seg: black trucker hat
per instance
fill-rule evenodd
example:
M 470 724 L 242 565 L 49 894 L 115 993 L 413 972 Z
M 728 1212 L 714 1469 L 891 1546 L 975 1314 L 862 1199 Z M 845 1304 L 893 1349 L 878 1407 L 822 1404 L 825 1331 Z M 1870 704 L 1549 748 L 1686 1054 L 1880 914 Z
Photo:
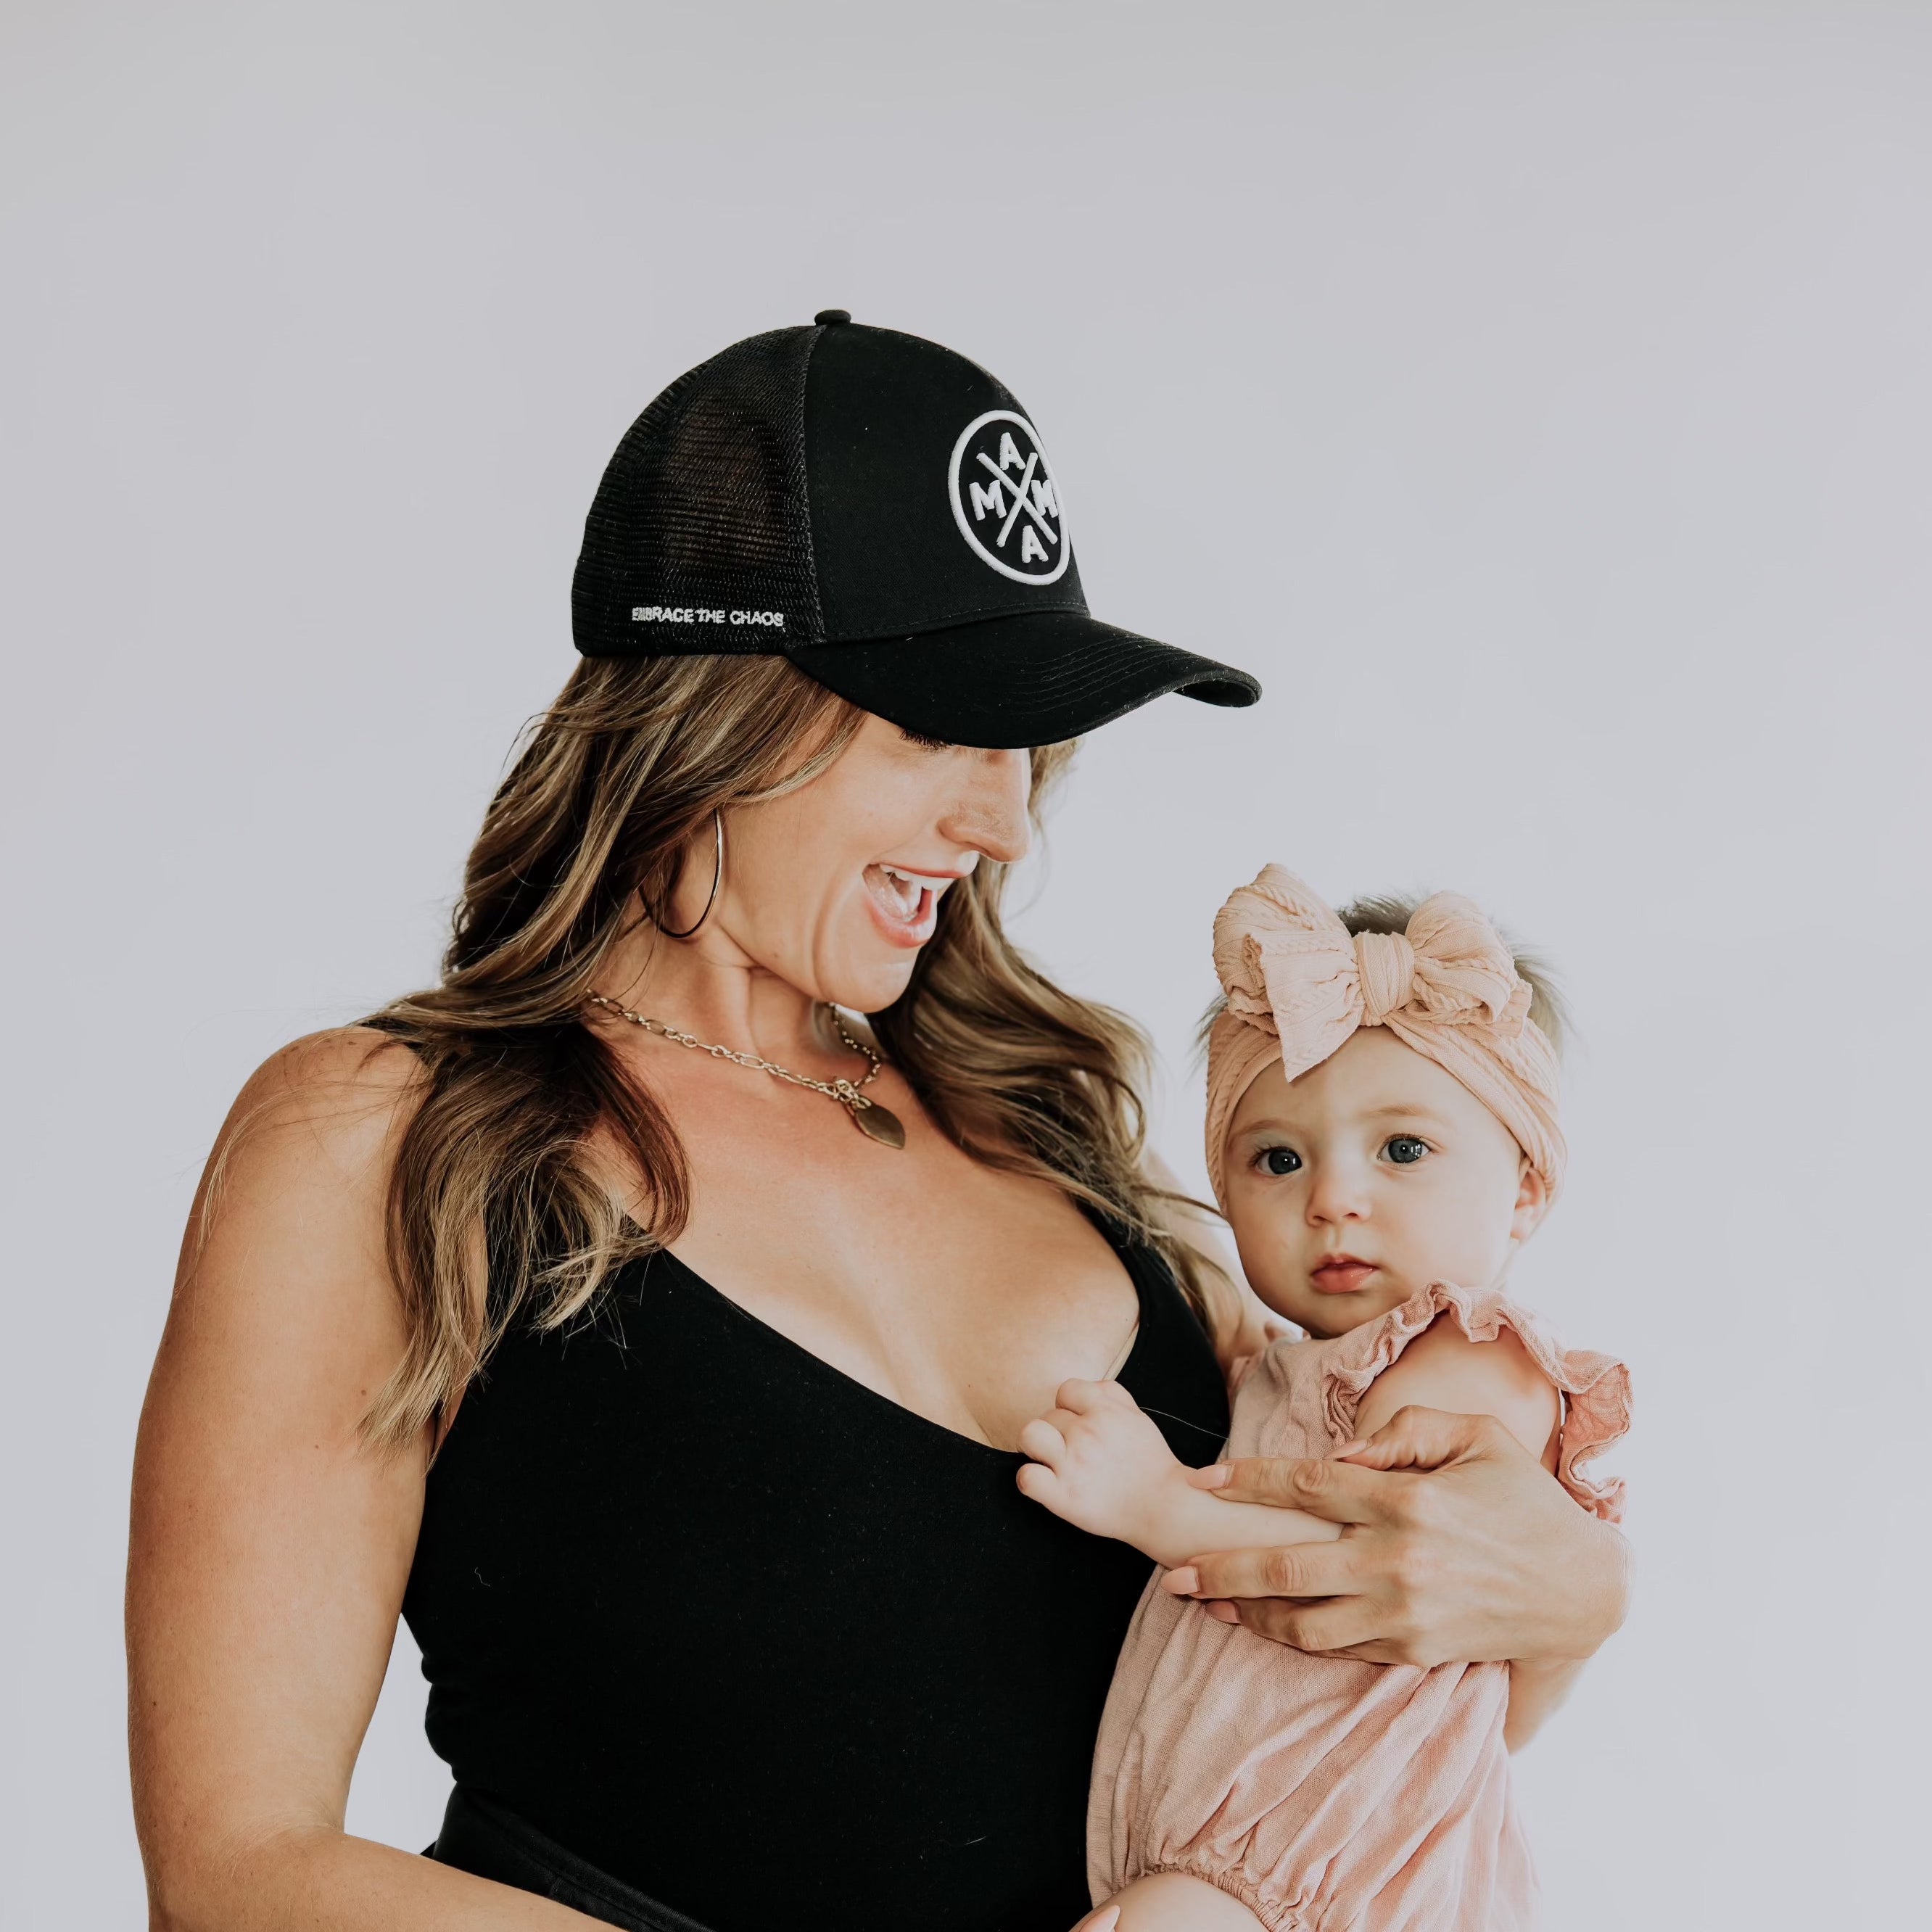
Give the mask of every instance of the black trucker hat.
M 579 651 L 598 658 L 732 653 L 782 654 L 839 695 L 911 731 L 970 746 L 1002 748 L 1049 743 L 1078 735 L 1171 691 L 1222 706 L 1252 704 L 1260 687 L 1248 674 L 1097 621 L 1088 614 L 1067 530 L 1059 484 L 1030 420 L 1012 393 L 972 362 L 935 344 L 825 310 L 812 324 L 758 334 L 734 344 L 673 382 L 638 417 L 611 458 L 591 508 L 573 585 L 574 634 Z

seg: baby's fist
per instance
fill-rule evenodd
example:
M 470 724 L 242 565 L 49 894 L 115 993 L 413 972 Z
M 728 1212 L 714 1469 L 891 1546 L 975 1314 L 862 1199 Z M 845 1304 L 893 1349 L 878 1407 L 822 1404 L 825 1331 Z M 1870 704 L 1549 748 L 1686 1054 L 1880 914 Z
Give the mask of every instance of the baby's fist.
M 1072 1380 L 1062 1384 L 1056 1395 L 1058 1406 L 1046 1416 L 1024 1425 L 1018 1445 L 1033 1460 L 1018 1473 L 1021 1492 L 1084 1531 L 1134 1542 L 1138 1529 L 1161 1487 L 1180 1477 L 1181 1469 L 1157 1427 L 1118 1382 Z

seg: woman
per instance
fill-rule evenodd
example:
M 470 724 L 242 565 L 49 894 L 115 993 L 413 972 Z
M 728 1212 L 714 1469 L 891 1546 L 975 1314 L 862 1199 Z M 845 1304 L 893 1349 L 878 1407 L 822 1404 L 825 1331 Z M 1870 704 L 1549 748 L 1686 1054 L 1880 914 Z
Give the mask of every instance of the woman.
M 582 666 L 500 788 L 471 860 L 442 986 L 273 1058 L 242 1093 L 198 1197 L 141 1433 L 129 1598 L 135 1788 L 156 1924 L 170 1927 L 735 1928 L 761 1923 L 1063 1928 L 1081 1914 L 1084 1784 L 1100 1704 L 1144 1567 L 1018 1496 L 1016 1436 L 1066 1377 L 1116 1374 L 1196 1462 L 1218 1447 L 1227 1412 L 1217 1363 L 1253 1340 L 1244 1304 L 1166 1214 L 1172 1199 L 1140 1165 L 1137 1036 L 1028 969 L 1000 930 L 1000 888 L 1070 737 L 1163 692 L 1251 702 L 1251 679 L 1088 617 L 1045 452 L 1011 395 L 963 358 L 834 313 L 729 350 L 664 392 L 620 445 L 589 518 L 574 601 Z M 1494 1433 L 1442 1418 L 1424 1476 L 1300 1466 L 1240 1469 L 1234 1487 L 1355 1525 L 1341 1543 L 1203 1561 L 1203 1581 L 1272 1636 L 1381 1658 L 1514 1658 L 1548 1695 L 1621 1616 L 1621 1548 Z M 400 1612 L 424 1647 L 431 1736 L 458 1785 L 430 1858 L 348 1838 L 343 1807 Z

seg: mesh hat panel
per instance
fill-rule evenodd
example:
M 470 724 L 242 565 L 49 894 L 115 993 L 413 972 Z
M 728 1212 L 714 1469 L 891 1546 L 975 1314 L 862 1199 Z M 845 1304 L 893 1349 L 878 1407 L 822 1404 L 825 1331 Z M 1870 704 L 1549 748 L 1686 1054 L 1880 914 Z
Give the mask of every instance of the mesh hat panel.
M 613 455 L 588 517 L 573 590 L 573 626 L 579 649 L 595 656 L 763 652 L 824 637 L 807 504 L 803 418 L 806 367 L 818 328 L 796 328 L 769 332 L 734 344 L 671 384 L 640 414 Z

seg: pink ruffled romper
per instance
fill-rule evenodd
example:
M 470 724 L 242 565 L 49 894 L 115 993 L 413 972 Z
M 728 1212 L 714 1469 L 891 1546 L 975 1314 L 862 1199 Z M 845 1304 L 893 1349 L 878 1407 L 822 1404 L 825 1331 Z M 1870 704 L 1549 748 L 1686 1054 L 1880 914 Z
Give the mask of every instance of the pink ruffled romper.
M 1427 1670 L 1306 1654 L 1216 1621 L 1198 1604 L 1160 1591 L 1156 1577 L 1142 1599 L 1114 1676 L 1096 1748 L 1088 1822 L 1089 1878 L 1096 1905 L 1142 1875 L 1172 1870 L 1204 1879 L 1240 1900 L 1274 1932 L 1520 1932 L 1533 1918 L 1534 1875 L 1512 1799 L 1503 1731 L 1510 1681 L 1506 1664 L 1448 1664 Z M 1358 1404 L 1371 1382 L 1441 1313 L 1478 1342 L 1511 1328 L 1565 1400 L 1557 1474 L 1578 1504 L 1607 1521 L 1621 1516 L 1622 1483 L 1594 1483 L 1577 1466 L 1625 1432 L 1630 1416 L 1628 1370 L 1607 1355 L 1558 1350 L 1529 1315 L 1496 1294 L 1434 1286 L 1381 1317 L 1330 1341 L 1278 1342 L 1256 1360 L 1235 1396 L 1229 1455 L 1318 1458 L 1352 1438 Z

